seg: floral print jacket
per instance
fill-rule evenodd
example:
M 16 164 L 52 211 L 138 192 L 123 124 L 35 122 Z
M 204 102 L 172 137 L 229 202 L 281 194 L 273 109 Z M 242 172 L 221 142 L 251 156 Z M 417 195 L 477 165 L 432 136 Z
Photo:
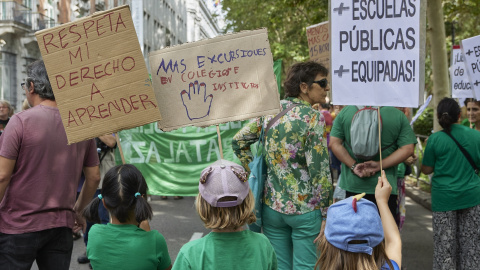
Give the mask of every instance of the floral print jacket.
M 311 108 L 310 104 L 297 98 L 290 98 L 281 101 L 282 110 L 294 103 L 300 103 L 274 123 L 266 135 L 265 147 L 266 151 L 266 162 L 268 166 L 268 176 L 265 184 L 264 197 L 264 203 L 274 210 L 284 214 L 304 214 L 319 209 L 325 219 L 328 207 L 332 202 L 332 188 L 324 118 L 321 113 Z M 244 166 L 249 171 L 248 165 L 253 159 L 250 146 L 259 139 L 262 127 L 266 127 L 268 122 L 275 117 L 273 115 L 253 119 L 234 136 L 232 143 L 233 150 Z

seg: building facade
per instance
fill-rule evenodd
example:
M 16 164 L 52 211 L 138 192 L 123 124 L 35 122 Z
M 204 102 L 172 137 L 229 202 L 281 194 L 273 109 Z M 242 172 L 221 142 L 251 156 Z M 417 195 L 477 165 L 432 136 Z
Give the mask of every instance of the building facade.
M 212 4 L 213 0 L 0 0 L 0 99 L 8 100 L 15 107 L 15 111 L 20 111 L 25 97 L 24 92 L 20 86 L 26 76 L 26 66 L 32 62 L 42 57 L 35 36 L 36 31 L 57 26 L 61 24 L 73 21 L 80 17 L 87 16 L 96 11 L 106 10 L 123 5 L 130 5 L 141 48 L 148 68 L 148 54 L 159 49 L 184 43 L 217 36 L 221 32 L 207 5 Z

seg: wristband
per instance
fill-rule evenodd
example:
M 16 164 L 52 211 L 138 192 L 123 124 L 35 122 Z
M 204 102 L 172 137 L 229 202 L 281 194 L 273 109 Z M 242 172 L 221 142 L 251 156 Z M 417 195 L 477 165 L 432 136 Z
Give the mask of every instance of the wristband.
M 351 172 L 354 173 L 354 170 L 357 165 L 357 162 L 355 162 L 350 168 Z

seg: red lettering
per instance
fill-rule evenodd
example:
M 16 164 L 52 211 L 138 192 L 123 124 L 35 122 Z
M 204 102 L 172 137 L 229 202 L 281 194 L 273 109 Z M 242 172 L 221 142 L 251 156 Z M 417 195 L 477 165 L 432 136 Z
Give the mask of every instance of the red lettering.
M 120 24 L 124 26 L 125 30 L 126 28 L 125 24 L 124 24 L 122 19 L 121 17 L 121 13 L 118 14 L 119 16 L 117 20 L 116 28 L 116 32 L 118 32 L 118 27 Z
M 78 124 L 75 119 L 75 118 L 71 112 L 70 110 L 69 112 L 69 117 L 67 127 L 71 126 L 70 125 L 70 123 L 74 122 L 78 127 Z M 71 120 L 72 118 L 73 116 L 73 120 Z
M 85 114 L 87 110 L 84 108 L 78 108 L 77 110 L 76 108 L 76 113 L 81 123 L 83 124 L 83 121 L 81 119 Z M 83 113 L 81 114 L 79 114 L 80 109 L 81 110 L 83 110 Z
M 72 85 L 72 81 L 73 81 L 79 78 L 78 76 L 74 77 L 72 77 L 73 74 L 77 74 L 79 72 L 75 71 L 73 72 L 71 72 L 70 75 L 70 86 L 73 86 L 78 84 L 78 82 L 77 82 L 73 84 Z
M 110 115 L 102 115 L 102 112 L 106 112 L 108 110 L 106 109 L 101 109 L 101 105 L 102 106 L 106 105 L 103 103 L 99 105 L 98 106 L 99 114 L 102 119 L 107 117 Z
M 74 58 L 78 58 L 77 57 L 80 53 L 80 60 L 83 61 L 83 59 L 81 53 L 81 47 L 79 46 L 76 54 L 74 56 L 71 51 L 69 51 L 69 55 L 71 64 L 73 64 L 72 57 L 73 56 Z
M 90 78 L 88 75 L 89 71 L 89 67 L 85 67 L 81 68 L 81 77 L 82 83 L 84 78 L 87 79 L 94 79 L 94 78 L 90 76 Z M 84 72 L 83 74 L 84 70 L 86 70 L 86 71 L 85 75 Z
M 133 58 L 129 56 L 127 57 L 125 57 L 122 61 L 122 67 L 124 71 L 128 71 L 132 70 L 135 66 L 135 62 L 134 58 Z M 133 64 L 131 68 L 130 69 L 126 69 L 124 65 L 124 63 L 126 59 L 131 59 L 133 62 Z
M 129 103 L 128 100 L 127 100 L 124 98 L 120 98 L 121 103 L 124 111 L 125 113 L 126 114 L 127 114 L 132 111 L 132 107 Z M 124 104 L 126 102 L 129 107 L 130 110 L 127 113 L 127 111 Z
M 182 73 L 181 78 L 182 81 L 185 82 L 186 82 L 184 78 L 185 73 Z
M 96 21 L 96 29 L 98 36 L 100 36 L 106 32 L 106 29 L 105 31 L 101 33 L 99 32 L 100 28 L 101 28 L 104 26 L 99 24 L 100 20 L 104 19 L 104 17 L 99 19 Z
M 109 103 L 108 101 L 108 106 L 109 114 L 112 115 L 110 105 L 113 105 L 114 108 L 120 112 L 121 112 L 121 110 L 117 102 L 117 100 L 115 100 L 114 103 L 110 101 Z
M 65 48 L 69 43 L 67 42 L 66 44 L 62 45 L 62 41 L 65 36 L 67 36 L 67 34 L 66 34 L 62 36 L 62 31 L 66 30 L 64 29 L 66 28 L 62 28 L 58 33 L 60 42 L 60 46 L 63 48 Z
M 234 67 L 234 73 L 237 74 L 238 72 L 239 67 Z
M 101 75 L 102 76 L 97 76 L 97 74 L 100 74 L 104 72 L 101 70 L 97 71 L 97 69 L 96 71 L 97 67 L 101 67 L 102 66 L 101 64 L 99 65 L 94 66 L 94 74 L 96 79 L 97 79 L 101 78 L 105 76 L 105 74 Z
M 95 22 L 91 20 L 87 20 L 89 21 L 85 21 L 83 24 L 83 26 L 86 38 L 88 38 L 87 30 L 95 24 Z M 90 26 L 86 27 L 87 22 L 88 23 L 91 23 Z
M 61 75 L 56 75 L 55 77 L 57 84 L 58 89 L 61 89 L 65 86 L 66 82 L 65 78 Z M 63 85 L 61 86 L 60 86 L 58 78 L 60 77 L 63 81 Z
M 142 94 L 140 94 L 139 97 L 143 107 L 145 108 L 143 109 L 147 109 L 144 103 L 148 102 L 152 104 L 154 108 L 158 107 L 151 101 L 147 99 L 149 98 L 148 95 Z
M 162 84 L 164 84 L 171 83 L 172 79 L 173 74 L 172 76 L 171 74 L 170 77 L 160 77 L 161 83 Z M 182 76 L 183 78 L 183 73 Z
M 93 115 L 95 111 L 95 107 L 91 105 L 87 107 L 87 110 L 90 121 L 93 119 L 91 118 L 99 118 L 101 117 L 95 116 Z M 90 111 L 90 108 L 94 109 L 92 110 L 94 111 Z
M 109 13 L 105 15 L 104 14 L 104 18 L 108 16 L 109 18 L 110 27 L 110 31 L 113 31 L 113 26 L 111 18 L 111 15 L 114 13 L 112 12 Z
M 57 48 L 60 48 L 54 44 L 51 43 L 54 37 L 55 36 L 51 33 L 46 33 L 48 34 L 43 35 L 43 40 L 45 48 L 47 52 L 48 55 L 49 51 L 47 45 L 51 45 Z M 47 42 L 45 41 L 45 37 L 48 35 L 52 36 L 51 37 L 49 41 Z
M 91 102 L 93 99 L 93 95 L 98 93 L 99 94 L 103 97 L 101 98 L 104 98 L 100 91 L 99 90 L 96 86 L 95 83 L 92 83 L 91 94 Z M 94 89 L 95 87 L 96 91 L 94 92 L 93 88 Z
M 104 73 L 108 76 L 112 75 L 112 73 L 107 73 L 106 69 L 107 71 L 107 66 L 111 64 L 112 63 L 108 62 L 107 63 L 104 68 Z
M 115 61 L 114 59 L 112 66 L 113 64 L 113 71 L 115 74 L 115 70 L 119 71 L 119 61 L 118 58 L 115 66 Z
M 69 31 L 70 33 L 78 35 L 78 36 L 77 40 L 73 41 L 73 43 L 75 43 L 79 40 L 81 39 L 81 35 L 77 32 L 73 31 L 72 30 L 73 27 L 77 27 L 77 24 L 74 24 L 69 27 Z
M 138 101 L 134 101 L 133 102 L 132 97 L 136 97 L 136 95 L 133 95 L 129 97 L 131 104 L 134 110 L 138 110 L 139 108 L 140 107 L 135 107 L 135 105 L 133 104 L 140 102 L 137 100 Z

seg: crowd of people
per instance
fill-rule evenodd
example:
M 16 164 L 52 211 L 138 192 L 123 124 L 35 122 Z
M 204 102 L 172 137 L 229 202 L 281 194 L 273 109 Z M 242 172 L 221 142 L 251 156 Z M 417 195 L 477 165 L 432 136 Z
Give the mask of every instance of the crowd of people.
M 285 98 L 280 102 L 284 115 L 277 118 L 273 115 L 254 118 L 233 137 L 232 146 L 242 165 L 221 159 L 208 166 L 200 173 L 195 208 L 205 227 L 212 231 L 204 237 L 185 244 L 172 264 L 164 235 L 150 228 L 149 220 L 154 215 L 147 199 L 148 186 L 142 174 L 135 166 L 127 164 L 115 166 L 113 151 L 117 141 L 112 134 L 69 145 L 43 61 L 37 61 L 27 66 L 27 78 L 22 87 L 31 108 L 13 115 L 13 109 L 8 102 L 0 102 L 0 122 L 6 129 L 0 137 L 0 265 L 2 269 L 30 269 L 35 260 L 40 269 L 69 269 L 74 233 L 85 229 L 86 254 L 78 258 L 79 262 L 89 262 L 94 269 L 331 269 L 401 269 L 402 262 L 400 230 L 405 220 L 404 201 L 404 179 L 408 166 L 415 162 L 414 146 L 417 142 L 403 108 L 382 107 L 375 111 L 380 114 L 380 150 L 369 157 L 357 151 L 359 111 L 374 112 L 371 108 L 352 106 L 330 113 L 325 103 L 330 88 L 327 69 L 317 62 L 295 63 L 289 70 L 284 84 Z M 437 118 L 444 131 L 435 133 L 427 140 L 421 171 L 426 174 L 432 173 L 432 200 L 434 243 L 434 269 L 476 269 L 480 264 L 480 182 L 478 163 L 480 165 L 480 106 L 478 101 L 466 100 L 469 127 L 459 124 L 460 108 L 455 100 L 446 97 L 438 104 Z M 267 176 L 263 190 L 262 233 L 250 231 L 247 226 L 256 222 L 254 197 L 249 185 L 249 164 L 252 160 L 251 145 L 258 141 L 266 126 L 271 126 L 264 135 Z M 337 185 L 346 195 L 333 201 L 333 178 L 339 178 Z

